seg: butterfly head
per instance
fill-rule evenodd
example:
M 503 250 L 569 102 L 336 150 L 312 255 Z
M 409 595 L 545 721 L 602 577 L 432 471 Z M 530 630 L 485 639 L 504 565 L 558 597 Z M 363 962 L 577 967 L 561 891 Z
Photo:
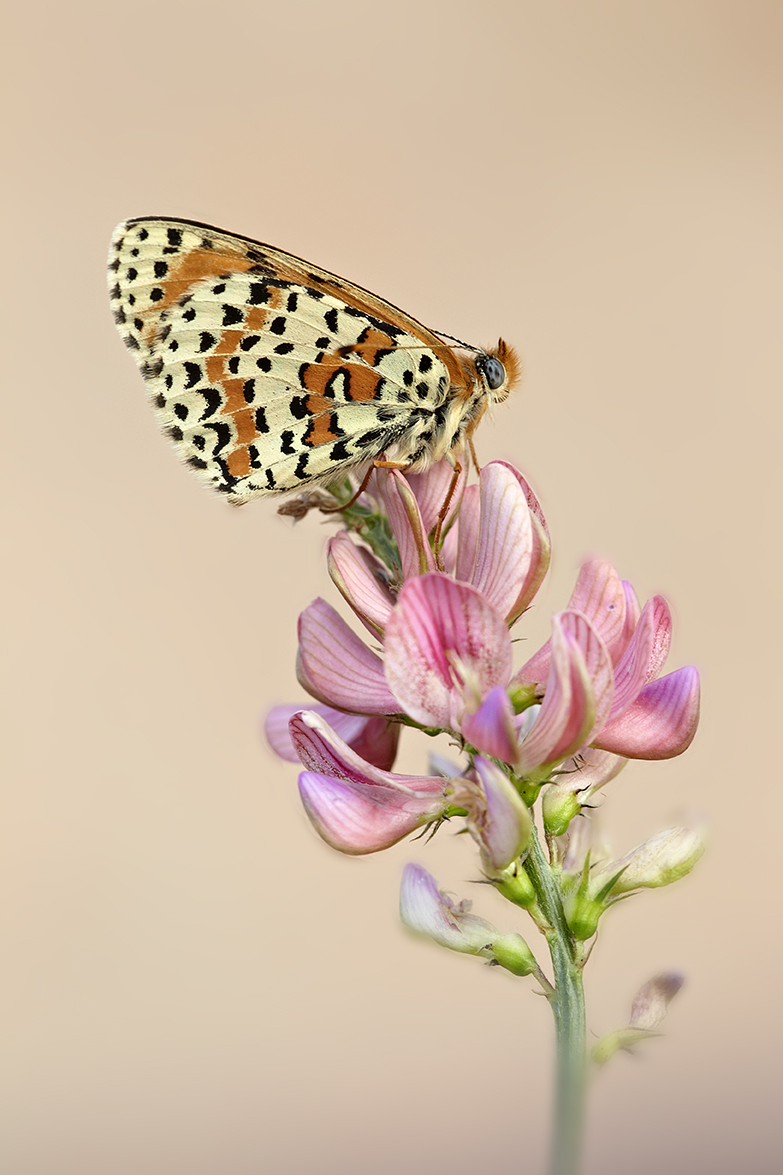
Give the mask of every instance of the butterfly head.
M 497 347 L 479 353 L 475 360 L 476 371 L 486 387 L 489 398 L 496 403 L 504 401 L 519 382 L 521 371 L 521 365 L 515 350 L 507 344 L 503 339 L 499 339 Z

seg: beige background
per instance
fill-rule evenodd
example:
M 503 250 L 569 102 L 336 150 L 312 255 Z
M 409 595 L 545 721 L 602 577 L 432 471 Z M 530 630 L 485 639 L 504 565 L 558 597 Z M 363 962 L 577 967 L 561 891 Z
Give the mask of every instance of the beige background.
M 84 2 L 14 5 L 5 66 L 10 140 L 3 266 L 7 541 L 7 759 L 0 825 L 0 1168 L 9 1175 L 249 1175 L 256 1172 L 542 1171 L 551 1073 L 551 1018 L 529 984 L 406 937 L 395 916 L 399 873 L 412 858 L 502 926 L 524 926 L 490 891 L 474 889 L 470 846 L 448 833 L 359 862 L 338 857 L 315 839 L 297 802 L 294 767 L 273 760 L 258 733 L 267 706 L 301 696 L 293 672 L 297 612 L 318 593 L 335 600 L 321 557 L 328 528 L 313 520 L 294 528 L 265 502 L 234 512 L 197 486 L 157 433 L 138 375 L 111 324 L 103 279 L 108 236 L 120 218 L 148 213 L 193 217 L 275 243 L 367 285 L 435 327 L 488 344 L 502 331 L 525 356 L 524 390 L 479 433 L 480 456 L 512 458 L 537 486 L 555 536 L 554 568 L 536 609 L 518 631 L 534 649 L 588 554 L 608 555 L 643 596 L 664 591 L 677 615 L 670 668 L 694 662 L 704 674 L 703 725 L 684 759 L 632 766 L 612 790 L 602 818 L 618 853 L 695 810 L 711 823 L 711 853 L 685 883 L 626 903 L 608 921 L 588 971 L 589 1025 L 598 1035 L 625 1022 L 633 991 L 660 968 L 681 968 L 689 977 L 656 1042 L 613 1063 L 594 1083 L 585 1173 L 772 1172 L 779 1128 L 779 662 L 780 504 L 781 42 L 783 7 L 761 0 L 323 3 Z M 402 769 L 424 770 L 426 744 L 406 737 Z

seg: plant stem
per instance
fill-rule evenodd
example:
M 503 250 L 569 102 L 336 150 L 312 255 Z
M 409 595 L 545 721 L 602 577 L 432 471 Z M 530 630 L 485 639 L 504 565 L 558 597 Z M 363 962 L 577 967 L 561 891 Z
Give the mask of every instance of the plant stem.
M 545 933 L 552 960 L 555 984 L 554 991 L 549 997 L 555 1020 L 557 1048 L 556 1091 L 550 1166 L 551 1175 L 576 1175 L 579 1164 L 586 1080 L 585 1006 L 581 967 L 577 963 L 575 942 L 566 922 L 557 878 L 546 859 L 538 837 L 534 831 L 525 867 L 535 891 L 538 904 L 548 926 Z

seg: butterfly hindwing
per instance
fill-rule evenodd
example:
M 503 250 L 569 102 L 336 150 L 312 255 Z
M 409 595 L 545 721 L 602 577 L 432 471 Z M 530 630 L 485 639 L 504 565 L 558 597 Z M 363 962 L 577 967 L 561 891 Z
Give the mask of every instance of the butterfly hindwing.
M 410 454 L 426 444 L 452 386 L 464 376 L 451 350 L 414 319 L 366 291 L 277 249 L 202 226 L 173 220 L 147 219 L 125 222 L 114 235 L 110 282 L 118 328 L 141 368 L 160 422 L 185 459 L 217 488 L 239 501 L 258 494 L 281 492 L 330 478 L 401 445 Z

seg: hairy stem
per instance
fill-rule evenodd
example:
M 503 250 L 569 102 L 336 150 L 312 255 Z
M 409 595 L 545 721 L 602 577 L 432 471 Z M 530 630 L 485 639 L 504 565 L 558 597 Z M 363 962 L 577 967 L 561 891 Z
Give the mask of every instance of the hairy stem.
M 555 982 L 554 990 L 549 997 L 555 1020 L 557 1048 L 556 1089 L 550 1169 L 551 1175 L 576 1175 L 579 1163 L 586 1082 L 585 1010 L 582 971 L 578 961 L 576 944 L 566 922 L 558 880 L 546 859 L 539 840 L 534 832 L 525 867 L 535 891 L 538 904 L 548 926 L 545 934 L 551 955 Z

